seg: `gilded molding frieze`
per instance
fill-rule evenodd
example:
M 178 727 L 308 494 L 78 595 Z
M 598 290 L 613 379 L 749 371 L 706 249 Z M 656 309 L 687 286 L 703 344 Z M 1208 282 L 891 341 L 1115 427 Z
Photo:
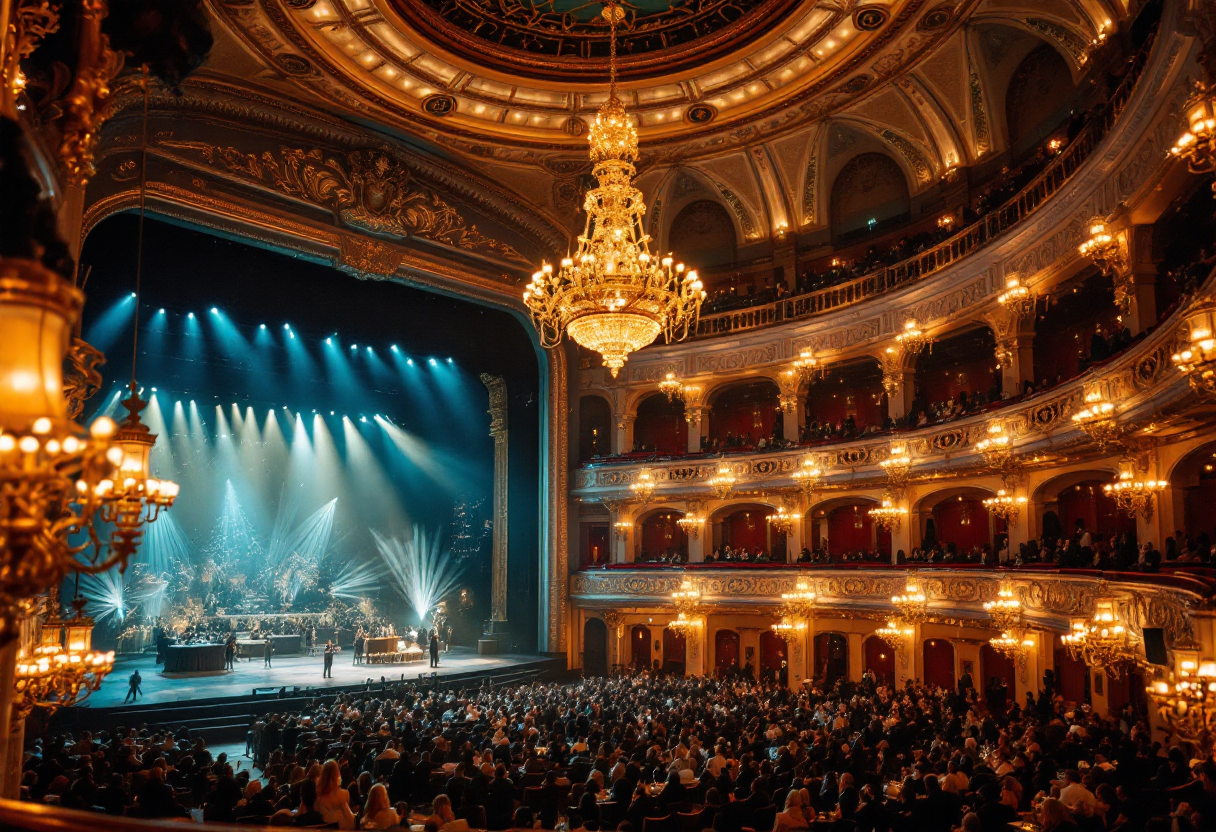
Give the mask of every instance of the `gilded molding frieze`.
M 1197 591 L 1140 583 L 1096 581 L 1090 577 L 1057 575 L 1023 576 L 1014 571 L 981 573 L 933 568 L 918 571 L 918 578 L 929 599 L 931 618 L 938 620 L 956 619 L 983 626 L 990 618 L 981 605 L 996 598 L 1003 580 L 1011 584 L 1030 622 L 1063 632 L 1072 619 L 1091 617 L 1098 599 L 1115 598 L 1124 617 L 1137 633 L 1145 627 L 1162 627 L 1170 642 L 1185 641 L 1191 634 L 1188 611 L 1207 603 Z M 903 590 L 905 579 L 903 570 L 836 570 L 816 568 L 799 572 L 793 569 L 777 575 L 768 570 L 704 570 L 694 574 L 705 610 L 713 615 L 733 611 L 754 614 L 778 607 L 781 593 L 793 591 L 798 577 L 808 578 L 817 596 L 817 614 L 868 617 L 887 614 L 891 596 Z M 669 610 L 671 594 L 688 574 L 677 570 L 656 574 L 650 571 L 581 572 L 570 577 L 570 594 L 580 608 L 608 603 L 652 606 Z

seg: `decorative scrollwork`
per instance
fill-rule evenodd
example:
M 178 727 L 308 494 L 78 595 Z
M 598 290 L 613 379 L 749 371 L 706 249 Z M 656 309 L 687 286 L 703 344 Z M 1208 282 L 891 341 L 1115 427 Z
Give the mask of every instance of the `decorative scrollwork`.
M 64 376 L 64 394 L 67 401 L 67 414 L 70 419 L 77 420 L 83 412 L 85 402 L 99 390 L 103 383 L 103 376 L 97 368 L 106 363 L 104 354 L 82 339 L 74 337 L 69 347 L 66 359 L 69 368 Z

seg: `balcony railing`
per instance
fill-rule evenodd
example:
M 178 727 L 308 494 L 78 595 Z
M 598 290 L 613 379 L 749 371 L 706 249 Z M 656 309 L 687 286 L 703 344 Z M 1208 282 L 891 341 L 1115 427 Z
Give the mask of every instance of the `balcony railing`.
M 979 220 L 937 245 L 910 258 L 838 285 L 764 305 L 701 316 L 695 335 L 701 337 L 745 331 L 805 318 L 858 303 L 914 283 L 963 259 L 1022 223 L 1066 184 L 1106 137 L 1125 108 L 1143 71 L 1155 39 L 1151 39 L 1133 57 L 1127 73 L 1100 113 L 1094 116 L 1071 143 L 1037 176 L 1017 194 Z

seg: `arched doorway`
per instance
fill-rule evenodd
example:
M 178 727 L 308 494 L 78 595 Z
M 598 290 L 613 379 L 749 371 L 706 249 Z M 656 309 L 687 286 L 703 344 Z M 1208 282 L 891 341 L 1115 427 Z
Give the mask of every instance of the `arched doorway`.
M 865 639 L 863 646 L 863 669 L 871 673 L 878 683 L 893 686 L 895 682 L 895 651 L 880 637 L 872 635 Z
M 649 628 L 641 625 L 635 625 L 631 631 L 631 666 L 636 670 L 646 670 L 651 668 L 651 641 Z
M 898 163 L 884 153 L 866 152 L 856 156 L 843 166 L 833 181 L 830 199 L 830 221 L 833 240 L 850 239 L 870 229 L 878 230 L 908 214 L 910 205 L 907 178 Z
M 611 453 L 611 411 L 607 402 L 598 395 L 586 395 L 579 398 L 579 460 L 583 461 Z
M 589 676 L 606 676 L 608 672 L 608 653 L 607 646 L 608 632 L 606 624 L 599 618 L 590 618 L 585 622 L 583 637 L 583 669 L 585 674 Z
M 779 390 L 774 382 L 765 380 L 728 387 L 712 395 L 710 403 L 711 407 L 707 435 L 712 443 L 717 443 L 718 450 L 755 448 L 761 438 L 767 440 L 780 433 L 783 427 L 782 419 L 777 418 Z
M 785 535 L 772 530 L 766 518 L 775 511 L 772 507 L 758 504 L 733 505 L 724 509 L 712 517 L 713 533 L 713 546 L 715 550 L 729 548 L 736 552 L 744 550 L 753 554 L 758 550 L 773 560 L 781 561 L 785 559 Z
M 952 545 L 957 553 L 964 554 L 991 544 L 989 515 L 979 496 L 960 494 L 937 504 L 932 511 L 935 527 L 937 540 L 944 548 Z
M 1183 531 L 1185 539 L 1176 541 L 1176 548 L 1180 552 L 1188 539 L 1193 550 L 1209 544 L 1216 538 L 1216 512 L 1211 511 L 1216 502 L 1216 444 L 1207 444 L 1192 451 L 1173 467 L 1169 477 L 1170 489 L 1180 498 L 1175 501 L 1175 506 L 1182 505 L 1182 516 L 1178 517 L 1175 507 L 1175 527 Z
M 849 654 L 847 637 L 838 633 L 818 633 L 814 639 L 814 667 L 812 675 L 817 684 L 821 684 L 826 688 L 831 688 L 838 679 L 847 679 L 849 671 Z
M 783 662 L 789 663 L 789 645 L 778 635 L 772 630 L 760 632 L 760 664 L 758 675 L 759 679 L 776 680 Z
M 687 534 L 678 524 L 678 520 L 684 515 L 679 512 L 661 510 L 652 513 L 643 518 L 640 524 L 640 532 L 637 536 L 637 546 L 636 559 L 640 562 L 667 560 L 673 555 L 680 555 L 682 560 L 687 558 Z
M 634 450 L 655 452 L 665 454 L 683 454 L 687 448 L 687 425 L 685 421 L 684 404 L 680 399 L 667 400 L 666 395 L 660 393 L 648 397 L 639 404 L 634 425 Z
M 1016 697 L 1016 669 L 1014 661 L 1004 654 L 996 650 L 988 643 L 981 646 L 981 678 L 973 680 L 980 695 L 986 698 L 990 708 L 1000 711 Z M 994 677 L 1005 683 L 1003 699 L 998 692 L 999 687 L 992 684 Z
M 715 634 L 715 671 L 718 676 L 724 675 L 739 667 L 739 652 L 740 640 L 737 632 L 730 630 L 718 630 Z
M 684 634 L 665 626 L 663 634 L 663 668 L 665 672 L 679 676 L 684 676 L 686 665 L 686 639 Z
M 925 640 L 923 646 L 923 653 L 924 671 L 923 678 L 926 685 L 935 686 L 949 690 L 953 690 L 955 685 L 955 675 L 954 648 L 951 642 L 939 638 Z

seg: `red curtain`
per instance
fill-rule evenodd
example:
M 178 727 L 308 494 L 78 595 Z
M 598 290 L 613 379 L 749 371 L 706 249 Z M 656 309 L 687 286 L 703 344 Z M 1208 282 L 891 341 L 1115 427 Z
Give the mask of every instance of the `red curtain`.
M 956 398 L 959 392 L 966 390 L 969 399 L 973 393 L 986 396 L 993 383 L 993 358 L 984 358 L 953 364 L 947 369 L 926 366 L 922 369 L 919 361 L 916 373 L 916 383 L 925 403 L 930 404 L 947 401 Z
M 887 643 L 877 636 L 870 636 L 864 641 L 863 658 L 864 665 L 863 669 L 872 673 L 877 680 L 888 685 L 894 685 L 895 679 L 895 651 L 891 649 Z
M 929 639 L 924 642 L 923 652 L 924 666 L 923 677 L 925 684 L 938 686 L 953 691 L 955 683 L 954 652 L 953 644 L 944 639 Z
M 840 383 L 838 379 L 826 379 L 812 384 L 808 392 L 806 414 L 808 420 L 833 425 L 844 420 L 851 413 L 854 417 L 854 421 L 859 430 L 871 425 L 881 425 L 886 415 L 880 382 L 870 385 Z
M 961 501 L 957 499 L 947 500 L 937 505 L 933 511 L 938 541 L 943 544 L 954 543 L 959 552 L 965 552 L 976 546 L 982 546 L 986 543 L 990 544 L 988 511 L 979 499 L 964 497 Z
M 872 518 L 867 514 L 871 504 L 859 504 L 855 506 L 839 506 L 828 513 L 828 545 L 830 554 L 837 555 L 860 550 L 867 550 L 871 547 L 872 527 Z
M 1105 483 L 1098 481 L 1088 481 L 1066 488 L 1057 498 L 1057 513 L 1061 522 L 1062 533 L 1070 538 L 1075 534 L 1077 519 L 1081 519 L 1095 541 L 1126 532 L 1135 534 L 1136 522 L 1123 512 L 1118 511 L 1114 500 L 1106 495 L 1103 490 Z M 1163 542 L 1153 541 L 1159 545 Z
M 780 636 L 770 630 L 760 633 L 760 671 L 766 671 L 771 670 L 776 671 L 780 668 L 782 661 L 788 661 L 787 644 Z
M 662 512 L 651 515 L 643 520 L 641 528 L 641 552 L 652 558 L 662 556 L 670 549 L 677 551 L 685 551 L 687 547 L 686 535 L 677 522 L 681 515 L 671 512 Z
M 1009 658 L 993 648 L 988 644 L 984 644 L 981 649 L 981 666 L 982 678 L 972 680 L 981 694 L 987 689 L 989 680 L 993 677 L 1003 678 L 1008 687 L 1008 695 L 1007 702 L 1012 702 L 1016 688 L 1016 670 L 1014 662 Z
M 736 632 L 729 630 L 718 630 L 715 635 L 715 670 L 719 676 L 731 669 L 738 667 L 739 657 L 739 636 Z
M 687 448 L 687 425 L 685 421 L 684 404 L 678 398 L 669 403 L 665 394 L 657 394 L 647 398 L 639 405 L 634 427 L 634 443 L 636 447 L 661 453 L 676 454 L 686 453 Z
M 631 631 L 631 646 L 632 666 L 637 669 L 648 669 L 651 665 L 651 641 L 649 628 L 636 624 Z
M 673 664 L 678 666 L 679 672 L 683 672 L 686 661 L 686 640 L 683 634 L 665 626 L 663 634 L 663 643 L 664 665 L 665 669 L 672 669 Z
M 779 389 L 771 382 L 760 382 L 729 389 L 725 391 L 713 401 L 709 425 L 708 436 L 725 442 L 728 432 L 736 437 L 750 435 L 754 443 L 761 437 L 770 437 L 776 416 Z
M 769 548 L 767 541 L 768 528 L 767 517 L 773 510 L 766 507 L 752 507 L 735 511 L 722 519 L 722 545 L 729 545 L 735 549 L 742 547 L 752 551 L 758 548 L 767 552 Z
M 1196 537 L 1202 532 L 1206 532 L 1211 536 L 1216 536 L 1216 513 L 1211 508 L 1216 505 L 1216 482 L 1207 481 L 1186 490 L 1184 513 L 1184 532 L 1187 536 Z M 1163 547 L 1163 542 L 1153 541 L 1158 547 Z M 1179 541 L 1179 549 L 1181 549 L 1181 541 Z
M 610 559 L 608 525 L 604 523 L 597 523 L 591 524 L 585 523 L 580 525 L 580 564 L 585 567 L 595 564 L 604 564 Z
M 1056 690 L 1068 701 L 1080 704 L 1086 702 L 1086 681 L 1088 673 L 1088 668 L 1083 662 L 1070 657 L 1066 648 L 1061 645 L 1058 634 L 1055 638 L 1054 660 L 1055 667 Z

